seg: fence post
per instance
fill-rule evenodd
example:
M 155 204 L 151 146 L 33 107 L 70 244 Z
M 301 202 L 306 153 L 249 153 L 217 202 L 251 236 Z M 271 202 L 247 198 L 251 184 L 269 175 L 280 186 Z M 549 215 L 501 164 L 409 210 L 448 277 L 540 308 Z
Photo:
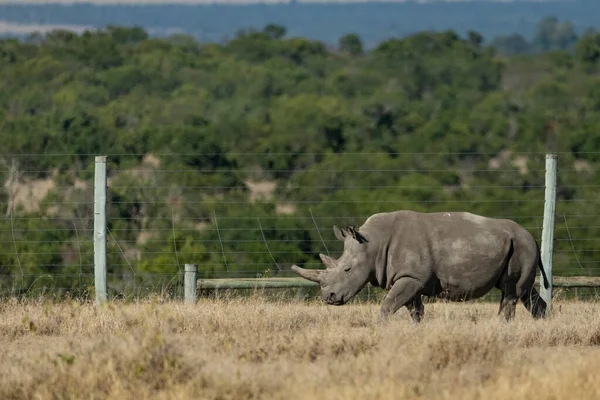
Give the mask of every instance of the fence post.
M 191 304 L 195 303 L 196 299 L 197 281 L 197 264 L 185 264 L 184 285 L 184 297 L 185 303 Z
M 540 294 L 542 298 L 548 304 L 547 314 L 551 313 L 552 288 L 552 263 L 555 221 L 556 199 L 557 163 L 557 155 L 553 154 L 546 154 L 545 189 L 545 197 L 541 247 L 541 258 L 545 274 L 548 280 L 549 288 L 545 289 L 543 282 L 543 277 L 540 277 Z
M 95 163 L 94 202 L 94 264 L 95 286 L 95 296 L 96 304 L 104 303 L 107 299 L 107 240 L 106 236 L 107 228 L 106 224 L 107 184 L 106 156 L 95 156 Z

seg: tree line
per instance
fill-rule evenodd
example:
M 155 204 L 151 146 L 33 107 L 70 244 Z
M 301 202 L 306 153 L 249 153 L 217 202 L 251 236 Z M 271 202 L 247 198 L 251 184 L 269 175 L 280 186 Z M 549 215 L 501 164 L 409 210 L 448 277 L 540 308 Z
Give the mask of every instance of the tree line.
M 270 24 L 259 30 L 244 30 L 223 44 L 202 44 L 186 34 L 152 39 L 144 29 L 112 26 L 79 34 L 60 30 L 19 40 L 0 40 L 0 138 L 3 145 L 1 175 L 4 185 L 0 200 L 6 211 L 0 222 L 0 273 L 4 287 L 25 290 L 46 286 L 62 290 L 81 290 L 92 283 L 93 156 L 109 154 L 109 280 L 115 292 L 154 285 L 152 279 L 176 273 L 184 262 L 198 262 L 201 276 L 274 274 L 293 263 L 319 268 L 318 252 L 340 251 L 330 225 L 348 223 L 359 226 L 370 213 L 405 208 L 425 211 L 462 210 L 493 216 L 512 216 L 539 238 L 543 206 L 544 152 L 560 153 L 555 273 L 596 274 L 594 251 L 600 243 L 597 195 L 600 134 L 600 34 L 590 31 L 575 40 L 563 24 L 544 23 L 536 53 L 506 54 L 484 42 L 475 30 L 462 37 L 453 31 L 424 31 L 402 38 L 391 38 L 366 51 L 358 34 L 344 35 L 335 49 L 315 40 L 288 36 L 284 26 Z

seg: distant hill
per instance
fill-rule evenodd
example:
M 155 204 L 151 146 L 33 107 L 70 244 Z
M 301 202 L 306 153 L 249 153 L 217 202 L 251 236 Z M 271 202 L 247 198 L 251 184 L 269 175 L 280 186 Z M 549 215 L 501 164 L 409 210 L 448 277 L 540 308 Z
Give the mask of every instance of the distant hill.
M 477 30 L 486 40 L 511 33 L 518 33 L 528 38 L 532 36 L 537 23 L 542 17 L 550 15 L 572 22 L 578 32 L 599 25 L 600 2 L 588 0 L 565 1 L 531 2 L 527 1 L 497 2 L 492 1 L 379 3 L 371 2 L 350 4 L 334 3 L 321 4 L 309 3 L 229 5 L 169 4 L 138 5 L 50 4 L 0 4 L 0 33 L 24 34 L 21 31 L 7 29 L 8 24 L 59 25 L 87 26 L 93 28 L 102 28 L 109 24 L 130 26 L 139 25 L 154 35 L 162 36 L 173 33 L 187 33 L 202 41 L 222 41 L 233 36 L 238 30 L 246 28 L 261 28 L 270 23 L 280 24 L 287 27 L 289 35 L 321 40 L 334 45 L 340 36 L 350 32 L 357 33 L 368 48 L 391 36 L 403 36 L 422 30 L 443 30 L 452 29 L 463 35 L 468 29 Z

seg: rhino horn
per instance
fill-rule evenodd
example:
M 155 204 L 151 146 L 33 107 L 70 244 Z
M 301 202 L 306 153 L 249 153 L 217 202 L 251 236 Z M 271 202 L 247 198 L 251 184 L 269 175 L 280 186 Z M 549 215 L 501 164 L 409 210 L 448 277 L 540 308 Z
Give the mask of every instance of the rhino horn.
M 336 267 L 337 265 L 337 261 L 334 259 L 328 256 L 323 254 L 319 254 L 319 256 L 321 260 L 326 267 L 328 269 L 332 269 Z
M 296 265 L 292 265 L 291 269 L 296 273 L 302 277 L 308 280 L 319 283 L 321 282 L 321 274 L 325 271 L 321 270 L 314 270 L 306 269 L 299 267 Z

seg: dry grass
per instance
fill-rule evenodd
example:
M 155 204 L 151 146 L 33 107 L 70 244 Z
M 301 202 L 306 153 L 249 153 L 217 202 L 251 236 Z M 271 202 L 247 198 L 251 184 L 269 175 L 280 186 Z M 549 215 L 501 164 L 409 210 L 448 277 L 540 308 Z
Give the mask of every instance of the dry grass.
M 400 311 L 389 324 L 380 327 L 375 323 L 378 309 L 377 304 L 355 304 L 337 307 L 320 304 L 239 300 L 202 300 L 195 306 L 153 301 L 97 307 L 90 304 L 33 302 L 21 304 L 15 301 L 0 304 L 0 399 L 72 399 L 76 398 L 161 399 L 349 399 L 526 399 L 600 398 L 600 303 L 557 302 L 552 319 L 533 321 L 520 304 L 515 322 L 507 323 L 496 317 L 496 304 L 427 304 L 425 319 L 420 325 L 413 324 L 405 311 Z

